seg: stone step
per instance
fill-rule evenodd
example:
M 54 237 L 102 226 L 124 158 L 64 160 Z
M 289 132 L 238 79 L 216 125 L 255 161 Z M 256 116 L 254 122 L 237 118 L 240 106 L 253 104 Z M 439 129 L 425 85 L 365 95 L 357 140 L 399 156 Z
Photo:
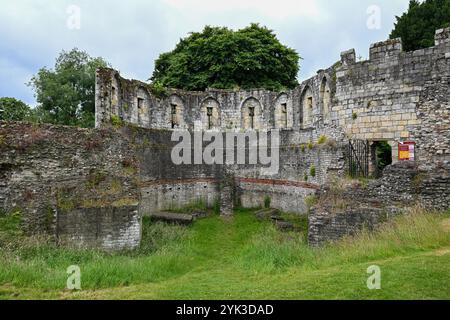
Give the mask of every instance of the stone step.
M 154 213 L 151 213 L 150 216 L 153 221 L 159 221 L 169 223 L 184 225 L 188 225 L 192 224 L 194 220 L 194 216 L 189 214 L 183 214 L 167 212 L 158 212 Z
M 257 218 L 261 220 L 270 219 L 274 219 L 280 215 L 280 210 L 276 209 L 264 209 L 257 211 L 255 214 Z

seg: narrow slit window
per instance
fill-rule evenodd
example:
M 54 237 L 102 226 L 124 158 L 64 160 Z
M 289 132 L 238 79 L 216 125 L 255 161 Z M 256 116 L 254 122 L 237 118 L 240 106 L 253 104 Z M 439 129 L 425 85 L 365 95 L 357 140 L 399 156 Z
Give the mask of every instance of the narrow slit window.
M 212 127 L 212 123 L 213 109 L 212 107 L 208 107 L 207 109 L 208 125 L 208 129 L 211 129 Z
M 171 123 L 172 129 L 176 127 L 178 125 L 177 122 L 177 105 L 175 104 L 171 104 Z
M 254 122 L 255 112 L 255 108 L 253 107 L 249 107 L 249 113 L 250 121 L 250 125 L 251 129 L 254 129 Z
M 283 117 L 282 119 L 284 127 L 287 128 L 288 124 L 287 111 L 287 105 L 286 103 L 282 103 L 281 105 L 282 117 Z
M 144 106 L 144 99 L 140 98 L 138 98 L 137 101 L 138 109 L 142 109 Z

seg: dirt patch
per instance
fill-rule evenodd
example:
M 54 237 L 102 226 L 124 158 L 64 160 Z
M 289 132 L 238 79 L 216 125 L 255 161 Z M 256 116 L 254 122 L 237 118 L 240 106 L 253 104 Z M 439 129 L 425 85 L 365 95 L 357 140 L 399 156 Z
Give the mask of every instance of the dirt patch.
M 440 249 L 436 251 L 435 250 L 435 255 L 440 257 L 443 256 L 450 254 L 450 248 L 442 248 L 444 249 Z
M 450 219 L 446 219 L 442 221 L 442 226 L 445 232 L 450 232 Z

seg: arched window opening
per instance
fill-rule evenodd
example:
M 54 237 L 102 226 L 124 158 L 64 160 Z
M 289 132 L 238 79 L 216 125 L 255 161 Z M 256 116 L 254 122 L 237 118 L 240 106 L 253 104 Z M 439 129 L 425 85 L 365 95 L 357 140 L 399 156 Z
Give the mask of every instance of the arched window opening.
M 257 130 L 261 129 L 261 125 L 260 121 L 262 116 L 262 111 L 260 102 L 254 98 L 250 98 L 246 100 L 242 107 L 242 128 L 245 130 Z
M 322 114 L 325 124 L 329 121 L 330 117 L 331 99 L 331 91 L 330 89 L 326 78 L 324 78 L 321 85 L 321 96 L 322 102 L 321 100 L 322 108 Z
M 302 106 L 303 124 L 303 128 L 309 128 L 313 123 L 314 100 L 314 98 L 311 89 L 307 86 L 303 93 L 302 98 Z
M 314 100 L 313 95 L 311 90 L 308 86 L 304 91 L 302 101 L 303 126 L 303 128 L 307 128 L 311 126 L 313 123 L 313 118 Z
M 171 104 L 171 128 L 173 129 L 179 126 L 177 114 L 177 105 L 175 104 Z
M 220 113 L 220 106 L 217 100 L 213 98 L 208 98 L 201 103 L 201 108 L 200 108 L 202 127 L 205 130 L 211 130 L 215 129 L 220 128 L 221 124 Z

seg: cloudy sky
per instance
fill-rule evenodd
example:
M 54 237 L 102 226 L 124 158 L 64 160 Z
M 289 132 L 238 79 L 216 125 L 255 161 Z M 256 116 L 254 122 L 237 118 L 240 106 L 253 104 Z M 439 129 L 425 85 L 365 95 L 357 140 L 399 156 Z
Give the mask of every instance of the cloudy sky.
M 88 52 L 92 56 L 102 56 L 126 77 L 147 80 L 153 71 L 154 61 L 160 53 L 172 50 L 180 38 L 192 31 L 201 31 L 204 25 L 225 26 L 235 29 L 243 28 L 252 22 L 258 22 L 274 30 L 283 43 L 295 49 L 302 57 L 299 79 L 306 79 L 319 69 L 327 67 L 339 60 L 340 52 L 354 47 L 360 57 L 367 58 L 370 43 L 387 39 L 396 17 L 407 9 L 409 0 L 224 0 L 96 0 L 0 0 L 0 97 L 15 97 L 32 105 L 36 104 L 31 88 L 25 85 L 42 66 L 52 67 L 59 52 L 77 47 Z

